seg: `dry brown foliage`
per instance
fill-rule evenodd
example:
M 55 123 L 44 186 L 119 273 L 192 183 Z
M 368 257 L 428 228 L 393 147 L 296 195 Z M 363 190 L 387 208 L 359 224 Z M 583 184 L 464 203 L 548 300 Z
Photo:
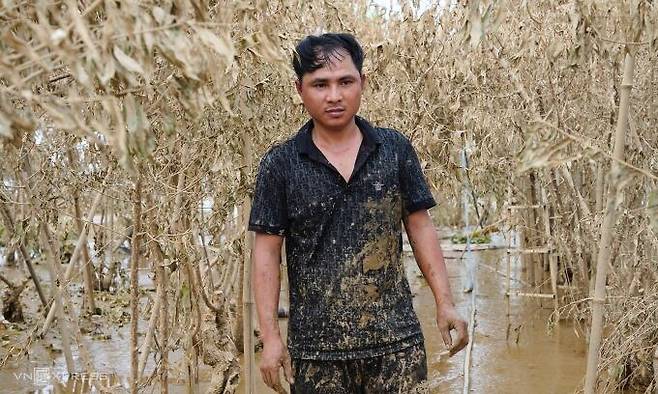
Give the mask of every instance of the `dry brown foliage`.
M 5 1 L 1 7 L 0 112 L 1 191 L 18 226 L 15 234 L 5 234 L 5 241 L 27 244 L 34 251 L 46 250 L 39 228 L 43 226 L 61 260 L 69 259 L 79 233 L 72 196 L 79 196 L 83 221 L 96 192 L 104 196 L 97 214 L 101 221 L 92 226 L 93 247 L 84 263 L 92 267 L 95 281 L 107 280 L 119 241 L 132 237 L 133 188 L 141 184 L 142 260 L 154 271 L 166 297 L 163 309 L 170 320 L 167 352 L 183 346 L 188 354 L 198 354 L 202 310 L 214 310 L 211 295 L 220 289 L 228 299 L 239 299 L 244 226 L 242 204 L 250 195 L 257 159 L 274 143 L 292 135 L 305 118 L 293 88 L 289 60 L 297 39 L 321 31 L 350 31 L 358 37 L 365 48 L 368 85 L 362 112 L 375 123 L 400 129 L 412 138 L 439 198 L 449 204 L 459 199 L 461 188 L 458 154 L 464 130 L 469 141 L 470 177 L 478 197 L 494 223 L 510 189 L 518 202 L 525 199 L 524 187 L 547 190 L 562 278 L 578 288 L 565 296 L 564 314 L 580 322 L 589 315 L 587 297 L 597 249 L 606 183 L 620 182 L 624 188 L 614 240 L 612 270 L 608 280 L 608 336 L 603 347 L 600 380 L 605 392 L 629 385 L 656 386 L 650 364 L 658 338 L 657 257 L 658 103 L 658 6 L 650 0 L 471 1 L 465 6 L 435 6 L 422 11 L 404 3 L 398 15 L 361 1 L 110 1 Z M 606 179 L 619 95 L 621 67 L 626 50 L 637 58 L 624 175 L 618 179 Z M 210 199 L 213 204 L 210 213 L 199 209 Z M 192 342 L 179 342 L 193 332 Z M 199 235 L 210 235 L 209 246 Z M 76 319 L 83 311 L 69 311 Z

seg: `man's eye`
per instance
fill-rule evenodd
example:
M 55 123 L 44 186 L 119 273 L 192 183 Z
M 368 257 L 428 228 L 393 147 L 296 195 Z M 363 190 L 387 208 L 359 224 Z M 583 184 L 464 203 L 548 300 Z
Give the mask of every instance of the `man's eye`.
M 350 80 L 345 80 L 347 81 L 342 81 L 341 84 L 345 86 L 350 85 L 354 82 Z
M 312 85 L 317 88 L 322 88 L 326 87 L 326 84 L 322 83 L 320 83 Z

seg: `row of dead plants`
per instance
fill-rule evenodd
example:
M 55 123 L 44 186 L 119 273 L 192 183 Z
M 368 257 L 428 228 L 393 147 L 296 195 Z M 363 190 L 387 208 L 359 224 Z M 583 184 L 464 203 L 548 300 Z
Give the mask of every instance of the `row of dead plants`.
M 525 216 L 527 243 L 552 244 L 559 263 L 561 290 L 560 315 L 588 326 L 604 216 L 614 214 L 607 283 L 606 329 L 598 370 L 599 389 L 608 393 L 630 385 L 649 390 L 656 385 L 651 363 L 658 340 L 656 293 L 658 243 L 656 181 L 658 177 L 657 91 L 658 7 L 650 0 L 574 0 L 522 2 L 474 1 L 420 8 L 403 1 L 398 12 L 361 1 L 106 1 L 3 2 L 0 77 L 1 206 L 5 261 L 33 270 L 36 264 L 47 265 L 47 274 L 29 273 L 14 280 L 1 276 L 7 287 L 4 308 L 20 309 L 20 292 L 33 292 L 43 306 L 27 323 L 29 338 L 6 352 L 3 363 L 21 357 L 27 348 L 54 330 L 63 345 L 69 371 L 94 370 L 92 354 L 82 358 L 84 365 L 74 365 L 70 348 L 85 354 L 85 340 L 78 322 L 103 311 L 95 300 L 102 292 L 131 291 L 131 388 L 168 380 L 171 352 L 182 351 L 181 367 L 190 386 L 195 384 L 201 362 L 213 367 L 211 392 L 233 392 L 238 380 L 236 351 L 242 347 L 242 275 L 249 244 L 245 223 L 258 158 L 274 143 L 292 135 L 305 119 L 295 92 L 289 63 L 295 43 L 305 35 L 325 31 L 354 32 L 366 50 L 367 91 L 362 112 L 375 123 L 399 129 L 413 140 L 438 199 L 455 202 L 462 193 L 458 152 L 465 147 L 471 161 L 468 172 L 478 207 L 489 223 L 503 226 L 505 204 L 547 204 L 551 236 L 531 236 L 531 229 L 544 227 L 540 217 Z M 627 54 L 635 64 L 625 138 L 626 154 L 620 159 L 612 155 L 622 90 L 622 70 Z M 140 303 L 139 271 L 153 277 L 155 295 Z M 81 282 L 84 289 L 84 305 L 74 304 L 69 290 Z M 155 359 L 155 369 L 144 371 L 148 357 Z M 7 320 L 21 320 L 18 314 L 4 313 Z M 138 328 L 140 312 L 150 311 Z M 621 170 L 609 176 L 614 162 Z

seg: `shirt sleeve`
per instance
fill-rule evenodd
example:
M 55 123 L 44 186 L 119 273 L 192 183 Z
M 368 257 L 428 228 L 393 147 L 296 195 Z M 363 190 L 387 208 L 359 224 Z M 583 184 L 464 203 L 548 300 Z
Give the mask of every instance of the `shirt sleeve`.
M 285 183 L 281 173 L 281 169 L 276 166 L 274 150 L 272 148 L 261 160 L 258 171 L 250 216 L 248 229 L 251 231 L 282 236 L 286 235 L 288 228 L 288 222 L 286 198 Z
M 418 158 L 416 152 L 411 143 L 405 136 L 403 139 L 401 158 L 399 162 L 400 168 L 400 184 L 405 217 L 410 214 L 419 210 L 432 208 L 437 204 L 433 197 L 424 175 Z

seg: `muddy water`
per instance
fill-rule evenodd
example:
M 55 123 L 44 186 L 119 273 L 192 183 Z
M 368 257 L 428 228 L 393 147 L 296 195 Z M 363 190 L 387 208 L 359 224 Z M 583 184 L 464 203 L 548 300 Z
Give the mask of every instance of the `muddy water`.
M 504 253 L 500 251 L 474 251 L 479 266 L 476 293 L 476 328 L 471 358 L 470 391 L 476 393 L 522 393 L 545 394 L 572 393 L 577 390 L 584 376 L 586 360 L 586 346 L 584 341 L 569 324 L 561 324 L 548 333 L 546 322 L 552 311 L 552 302 L 515 298 L 511 299 L 510 316 L 508 320 L 505 292 L 505 279 L 486 266 L 505 273 Z M 445 349 L 443 343 L 435 328 L 433 298 L 427 287 L 420 278 L 417 282 L 418 294 L 414 302 L 425 333 L 431 384 L 434 392 L 456 393 L 462 392 L 464 382 L 463 369 L 465 354 L 464 350 L 450 359 L 438 355 Z M 464 318 L 470 317 L 471 296 L 460 292 L 462 277 L 458 258 L 462 252 L 446 252 L 447 262 L 456 303 Z M 513 276 L 520 277 L 521 273 L 516 263 L 513 268 Z M 508 325 L 510 334 L 507 339 Z
M 553 328 L 549 334 L 546 323 L 552 311 L 552 301 L 514 298 L 510 302 L 510 318 L 507 317 L 507 300 L 505 296 L 506 279 L 493 271 L 505 272 L 504 253 L 500 249 L 472 252 L 479 266 L 476 294 L 476 321 L 475 340 L 471 355 L 470 392 L 492 394 L 557 394 L 572 393 L 578 389 L 585 372 L 586 356 L 586 345 L 581 335 L 577 335 L 572 326 L 565 323 Z M 436 326 L 434 300 L 431 291 L 422 277 L 410 253 L 406 253 L 407 272 L 414 295 L 414 306 L 422 325 L 428 356 L 429 380 L 431 393 L 463 393 L 464 377 L 463 371 L 465 350 L 450 358 L 444 355 L 445 347 Z M 461 292 L 463 277 L 460 259 L 462 251 L 451 251 L 452 245 L 444 245 L 448 270 L 458 310 L 467 319 L 470 315 L 471 296 Z M 263 384 L 258 374 L 256 381 L 256 393 L 271 393 Z M 513 276 L 520 278 L 522 274 L 518 263 L 513 262 Z M 528 291 L 512 281 L 512 289 Z M 244 385 L 240 384 L 239 392 L 244 393 Z M 282 320 L 282 330 L 285 334 L 285 321 Z M 511 330 L 507 340 L 508 325 Z
M 505 292 L 505 279 L 493 270 L 505 272 L 504 253 L 499 250 L 473 252 L 478 265 L 476 330 L 471 363 L 471 393 L 537 393 L 572 393 L 578 388 L 584 375 L 586 347 L 583 340 L 576 335 L 574 329 L 566 324 L 556 327 L 548 335 L 546 321 L 552 310 L 552 302 L 530 299 L 512 298 L 510 308 L 511 314 L 508 319 Z M 420 275 L 410 253 L 406 253 L 407 272 L 415 296 L 414 305 L 422 324 L 428 353 L 429 381 L 432 393 L 460 393 L 463 389 L 463 377 L 464 351 L 450 358 L 441 355 L 445 349 L 435 324 L 434 302 L 430 289 Z M 56 336 L 49 336 L 46 342 L 55 344 L 54 348 L 40 344 L 32 345 L 29 357 L 7 365 L 0 373 L 0 393 L 52 392 L 53 386 L 34 386 L 36 368 L 54 374 L 63 373 L 65 364 Z M 121 327 L 114 327 L 105 340 L 87 340 L 99 374 L 95 378 L 102 386 L 115 385 L 126 387 L 130 369 L 128 348 L 129 338 L 128 323 Z M 451 251 L 452 245 L 444 245 L 446 260 L 458 309 L 465 318 L 469 316 L 470 295 L 461 293 L 463 278 L 461 270 L 461 251 Z M 179 354 L 171 354 L 170 359 L 175 368 L 170 373 L 172 380 L 185 381 Z M 202 367 L 194 392 L 203 392 L 209 379 L 209 370 Z M 170 384 L 170 391 L 174 393 L 187 393 L 186 384 Z M 271 392 L 263 384 L 257 371 L 256 394 Z M 514 263 L 513 276 L 521 277 L 520 267 Z M 70 385 L 60 388 L 60 392 L 72 392 Z M 286 333 L 286 321 L 281 319 L 282 333 Z M 12 342 L 19 338 L 11 337 L 2 340 Z M 150 392 L 159 392 L 158 387 L 152 387 Z M 141 278 L 147 287 L 148 278 Z M 242 383 L 238 392 L 245 392 Z M 151 359 L 147 370 L 153 368 Z M 147 324 L 141 320 L 140 328 Z M 518 290 L 528 291 L 517 285 Z M 510 335 L 507 339 L 508 326 Z

